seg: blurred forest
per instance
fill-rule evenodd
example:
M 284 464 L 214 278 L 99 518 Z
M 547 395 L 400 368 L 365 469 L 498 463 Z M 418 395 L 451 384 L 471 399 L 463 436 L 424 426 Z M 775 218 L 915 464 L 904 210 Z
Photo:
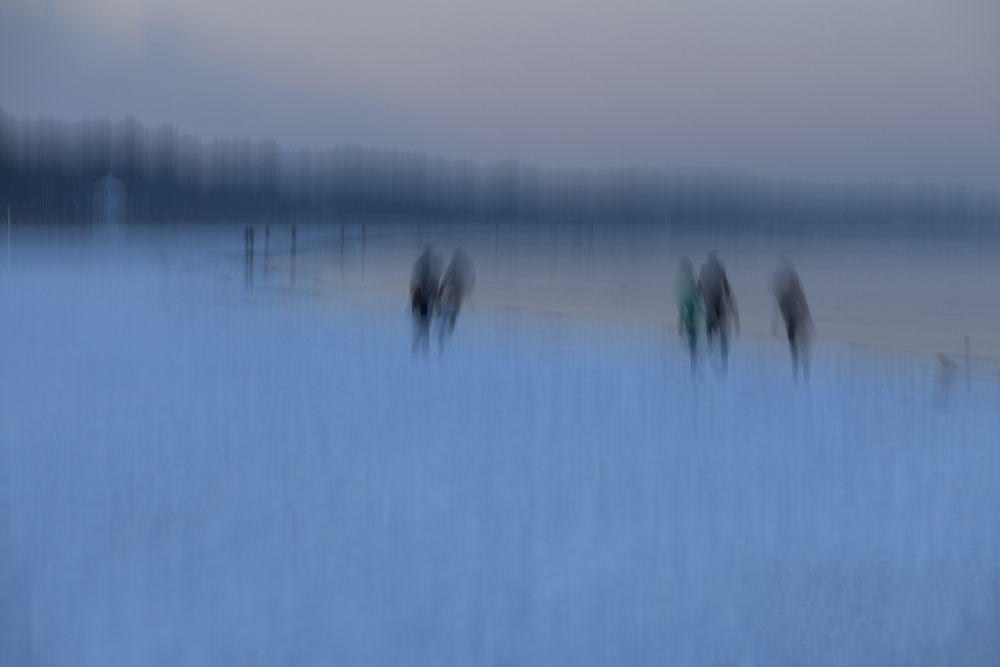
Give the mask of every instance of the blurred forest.
M 953 186 L 878 184 L 829 184 L 769 179 L 738 172 L 701 172 L 639 167 L 611 169 L 553 169 L 509 159 L 490 163 L 434 157 L 419 152 L 348 146 L 320 149 L 287 147 L 272 139 L 202 139 L 170 125 L 147 127 L 133 117 L 113 121 L 107 117 L 70 122 L 51 118 L 18 117 L 0 108 L 0 206 L 7 205 L 16 221 L 53 224 L 86 224 L 94 222 L 98 189 L 109 173 L 121 183 L 125 221 L 145 223 L 232 221 L 314 221 L 436 219 L 513 221 L 725 223 L 977 225 L 1000 223 L 1000 191 Z

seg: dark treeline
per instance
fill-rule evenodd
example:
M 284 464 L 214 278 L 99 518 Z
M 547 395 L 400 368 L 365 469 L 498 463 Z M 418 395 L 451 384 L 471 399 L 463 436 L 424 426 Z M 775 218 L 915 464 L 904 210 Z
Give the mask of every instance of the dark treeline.
M 283 147 L 276 140 L 224 139 L 203 140 L 169 125 L 148 128 L 131 117 L 117 121 L 101 118 L 68 123 L 48 118 L 20 118 L 0 109 L 0 205 L 7 204 L 18 221 L 85 224 L 105 214 L 109 171 L 122 201 L 122 220 L 136 222 L 206 221 L 310 221 L 416 219 L 639 222 L 672 221 L 682 223 L 848 223 L 979 224 L 1000 222 L 1000 191 L 952 187 L 863 184 L 839 185 L 773 180 L 739 174 L 681 172 L 646 168 L 591 170 L 546 169 L 512 160 L 481 164 L 468 160 L 450 160 L 411 151 L 389 151 L 350 146 L 318 150 Z

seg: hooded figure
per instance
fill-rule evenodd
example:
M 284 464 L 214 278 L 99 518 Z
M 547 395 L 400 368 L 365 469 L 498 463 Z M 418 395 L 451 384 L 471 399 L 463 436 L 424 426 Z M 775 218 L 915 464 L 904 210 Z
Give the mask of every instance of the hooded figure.
M 439 318 L 439 349 L 442 353 L 446 336 L 450 337 L 453 332 L 454 326 L 463 301 L 473 290 L 475 283 L 475 273 L 471 257 L 460 247 L 455 249 L 450 262 L 440 284 L 436 305 Z
M 802 365 L 804 379 L 808 380 L 809 373 L 808 356 L 808 340 L 812 336 L 814 328 L 809 308 L 798 276 L 792 263 L 783 257 L 771 280 L 770 289 L 777 301 L 778 309 L 784 321 L 792 359 L 793 376 L 797 381 L 800 361 Z M 777 321 L 776 316 L 772 322 L 772 334 L 776 335 Z
M 731 323 L 739 334 L 739 318 L 737 308 L 723 264 L 719 262 L 713 250 L 708 256 L 700 271 L 697 287 L 703 301 L 705 309 L 706 337 L 709 348 L 711 348 L 714 334 L 718 337 L 720 345 L 722 374 L 726 374 L 728 355 L 728 329 Z
M 410 290 L 411 311 L 414 319 L 414 339 L 412 351 L 415 357 L 422 342 L 425 358 L 429 353 L 429 340 L 430 322 L 432 317 L 435 300 L 438 293 L 441 260 L 428 244 L 414 264 L 411 275 Z
M 697 354 L 697 338 L 699 325 L 702 315 L 702 308 L 690 258 L 684 257 L 680 260 L 674 283 L 675 298 L 678 309 L 678 334 L 687 348 L 689 349 L 692 374 L 695 370 Z

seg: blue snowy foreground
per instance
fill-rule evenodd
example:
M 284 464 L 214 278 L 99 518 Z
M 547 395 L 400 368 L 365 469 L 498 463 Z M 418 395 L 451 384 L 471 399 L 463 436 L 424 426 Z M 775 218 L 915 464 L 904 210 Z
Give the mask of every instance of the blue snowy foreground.
M 997 665 L 1000 657 L 1000 386 L 995 364 L 973 363 L 968 387 L 962 366 L 947 380 L 936 357 L 825 344 L 816 349 L 811 385 L 794 387 L 782 342 L 746 336 L 735 347 L 727 382 L 706 371 L 693 383 L 675 334 L 658 325 L 619 324 L 473 306 L 464 313 L 445 357 L 412 362 L 406 306 L 395 295 L 348 289 L 320 295 L 280 287 L 245 289 L 237 260 L 201 269 L 158 258 L 42 257 L 18 263 L 0 287 L 0 665 L 252 665 Z

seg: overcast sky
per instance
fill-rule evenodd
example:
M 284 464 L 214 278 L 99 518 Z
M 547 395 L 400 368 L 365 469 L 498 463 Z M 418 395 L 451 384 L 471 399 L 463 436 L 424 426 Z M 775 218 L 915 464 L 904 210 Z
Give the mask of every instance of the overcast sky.
M 149 125 L 168 122 L 201 136 L 273 137 L 286 144 L 320 147 L 349 143 L 484 160 L 512 157 L 549 166 L 643 165 L 738 169 L 770 176 L 823 180 L 955 183 L 1000 188 L 1000 0 L 679 1 L 655 0 L 452 0 L 339 2 L 323 0 L 0 0 L 0 105 L 17 115 L 54 116 L 67 120 L 133 114 Z

